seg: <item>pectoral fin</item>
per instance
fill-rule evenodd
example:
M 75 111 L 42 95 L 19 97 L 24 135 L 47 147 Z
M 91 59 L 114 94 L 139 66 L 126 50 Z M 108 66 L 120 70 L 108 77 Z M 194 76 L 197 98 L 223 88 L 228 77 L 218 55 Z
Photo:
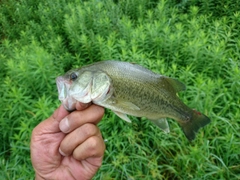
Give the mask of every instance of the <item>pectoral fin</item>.
M 122 119 L 129 123 L 131 123 L 131 121 L 127 116 L 126 114 L 116 111 L 113 111 L 114 113 Z
M 169 133 L 170 131 L 168 123 L 166 119 L 164 118 L 160 118 L 162 119 L 155 120 L 151 120 L 151 121 L 166 133 Z
M 119 100 L 115 103 L 119 104 L 117 105 L 126 109 L 130 109 L 133 110 L 138 111 L 141 109 L 139 107 L 131 102 L 127 101 L 119 101 Z

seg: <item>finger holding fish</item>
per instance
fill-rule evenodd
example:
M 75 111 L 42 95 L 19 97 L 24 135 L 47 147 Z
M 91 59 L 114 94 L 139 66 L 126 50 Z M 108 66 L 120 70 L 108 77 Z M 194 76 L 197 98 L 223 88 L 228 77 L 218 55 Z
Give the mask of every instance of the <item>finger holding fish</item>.
M 87 108 L 88 104 L 86 107 L 81 107 L 83 108 L 79 111 L 75 111 L 66 116 L 64 119 L 62 119 L 59 125 L 60 130 L 65 133 L 68 133 L 81 126 L 84 124 L 89 123 L 96 124 L 100 121 L 103 116 L 104 112 L 104 108 L 100 107 L 96 105 L 93 104 L 88 106 Z M 96 113 L 91 113 L 94 112 Z

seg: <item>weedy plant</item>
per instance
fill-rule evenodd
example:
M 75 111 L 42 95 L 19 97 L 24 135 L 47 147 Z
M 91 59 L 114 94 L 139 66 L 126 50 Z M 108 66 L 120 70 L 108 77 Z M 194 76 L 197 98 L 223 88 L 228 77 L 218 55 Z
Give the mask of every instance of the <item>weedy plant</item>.
M 222 179 L 240 179 L 240 54 L 240 39 L 239 35 L 240 23 L 239 3 L 234 1 L 221 1 L 225 4 L 211 0 L 195 1 L 137 0 L 91 0 L 87 1 L 73 0 L 69 1 L 59 0 L 40 1 L 26 0 L 15 1 L 11 0 L 0 2 L 0 92 L 1 98 L 0 107 L 0 179 L 34 179 L 34 172 L 31 166 L 29 144 L 32 129 L 40 122 L 49 116 L 60 103 L 57 99 L 57 91 L 54 78 L 70 69 L 101 60 L 118 59 L 140 64 L 158 73 L 177 78 L 187 85 L 187 90 L 179 94 L 182 100 L 191 107 L 197 109 L 210 117 L 213 122 L 200 131 L 195 141 L 189 143 L 176 123 L 170 119 L 171 133 L 165 134 L 144 118 L 132 118 L 133 123 L 129 124 L 121 120 L 113 114 L 107 111 L 99 126 L 106 141 L 106 150 L 103 164 L 94 179 Z

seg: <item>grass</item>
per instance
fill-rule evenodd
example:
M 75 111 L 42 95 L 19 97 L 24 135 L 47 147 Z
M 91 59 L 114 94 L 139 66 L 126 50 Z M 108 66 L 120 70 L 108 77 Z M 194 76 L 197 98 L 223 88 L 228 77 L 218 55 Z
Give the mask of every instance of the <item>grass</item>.
M 187 85 L 187 90 L 179 94 L 182 100 L 192 108 L 196 109 L 208 115 L 212 120 L 210 124 L 200 131 L 195 141 L 190 144 L 175 121 L 169 119 L 171 134 L 165 134 L 144 118 L 131 117 L 133 123 L 129 124 L 107 111 L 99 126 L 106 141 L 106 150 L 103 164 L 94 179 L 187 179 L 240 179 L 240 86 L 240 39 L 239 35 L 240 19 L 239 3 L 232 1 L 189 1 L 143 0 L 137 1 L 131 0 L 113 1 L 109 0 L 69 1 L 59 0 L 43 2 L 42 1 L 24 0 L 19 1 L 7 0 L 0 2 L 0 93 L 1 97 L 0 106 L 0 179 L 34 179 L 34 172 L 31 166 L 29 144 L 32 129 L 41 121 L 48 117 L 60 103 L 57 98 L 57 91 L 55 83 L 55 78 L 69 69 L 101 60 L 114 59 L 138 63 L 158 73 L 177 78 Z

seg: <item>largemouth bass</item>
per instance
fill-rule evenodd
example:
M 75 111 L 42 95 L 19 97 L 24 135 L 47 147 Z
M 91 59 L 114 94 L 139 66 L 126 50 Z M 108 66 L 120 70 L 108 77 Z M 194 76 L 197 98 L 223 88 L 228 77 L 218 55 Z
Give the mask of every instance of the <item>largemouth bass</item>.
M 61 76 L 56 79 L 59 94 L 59 98 L 66 109 L 70 111 L 74 110 L 76 102 L 88 103 L 91 102 L 100 106 L 111 109 L 114 113 L 127 122 L 131 122 L 127 115 L 139 117 L 146 117 L 160 128 L 166 132 L 170 132 L 166 117 L 174 119 L 178 122 L 187 138 L 190 140 L 194 140 L 196 134 L 200 128 L 208 124 L 210 120 L 207 116 L 195 110 L 191 109 L 182 102 L 177 95 L 177 92 L 185 90 L 185 85 L 175 79 L 165 76 L 157 74 L 139 65 L 120 61 L 108 60 L 110 61 L 102 61 L 76 69 L 68 71 L 65 75 Z

